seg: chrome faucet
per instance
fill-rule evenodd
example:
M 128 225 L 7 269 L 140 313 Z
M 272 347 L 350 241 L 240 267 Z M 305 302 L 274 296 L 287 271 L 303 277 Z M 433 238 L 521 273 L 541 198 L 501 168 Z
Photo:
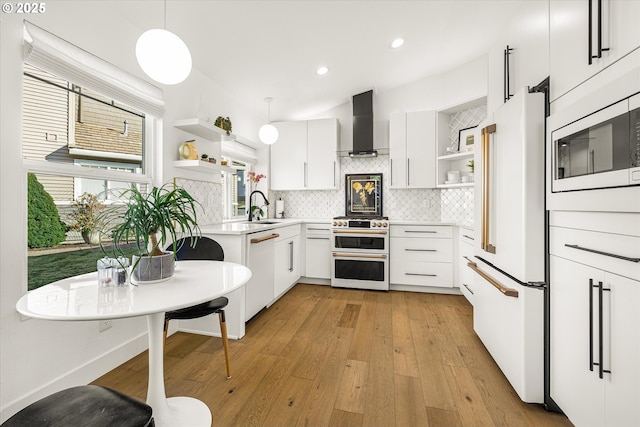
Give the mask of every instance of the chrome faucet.
M 252 199 L 255 193 L 259 193 L 263 198 L 265 202 L 265 205 L 269 206 L 269 202 L 268 200 L 262 192 L 258 190 L 255 190 L 250 193 L 249 200 L 249 212 L 248 221 L 252 221 L 253 219 L 253 211 L 252 207 L 253 207 Z

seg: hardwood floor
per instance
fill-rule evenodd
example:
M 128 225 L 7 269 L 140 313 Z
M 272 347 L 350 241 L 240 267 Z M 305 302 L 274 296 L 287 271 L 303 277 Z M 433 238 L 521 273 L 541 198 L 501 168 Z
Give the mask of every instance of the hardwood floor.
M 230 340 L 232 379 L 226 380 L 224 356 L 220 339 L 178 332 L 167 339 L 165 355 L 165 383 L 168 396 L 185 395 L 201 399 L 212 409 L 214 426 L 506 426 L 572 426 L 563 415 L 546 412 L 540 405 L 522 403 L 472 329 L 472 309 L 464 297 L 403 292 L 382 292 L 336 289 L 325 286 L 298 284 L 271 307 L 254 318 L 247 326 L 246 336 L 240 341 Z M 93 382 L 145 400 L 147 383 L 147 353 L 145 352 Z

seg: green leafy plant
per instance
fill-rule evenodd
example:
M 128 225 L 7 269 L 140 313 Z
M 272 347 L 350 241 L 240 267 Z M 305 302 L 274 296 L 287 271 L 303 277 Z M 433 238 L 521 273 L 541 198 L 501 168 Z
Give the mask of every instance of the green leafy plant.
M 60 219 L 58 210 L 50 194 L 44 189 L 43 185 L 39 182 L 34 174 L 28 174 L 28 247 L 32 248 L 53 247 L 65 241 L 66 237 L 67 226 Z
M 103 203 L 99 200 L 97 196 L 93 194 L 85 192 L 75 201 L 75 209 L 70 216 L 73 222 L 69 225 L 70 229 L 79 231 L 85 233 L 100 230 L 102 224 L 99 218 L 105 208 Z
M 117 255 L 124 255 L 123 246 L 134 241 L 141 256 L 148 253 L 150 257 L 164 255 L 163 248 L 169 239 L 173 244 L 173 252 L 177 249 L 176 241 L 181 237 L 187 236 L 191 237 L 193 244 L 200 231 L 197 223 L 196 208 L 197 202 L 187 191 L 180 187 L 169 189 L 167 184 L 161 187 L 153 187 L 147 194 L 143 194 L 136 186 L 125 190 L 120 194 L 120 198 L 125 200 L 125 206 L 114 204 L 112 208 L 107 209 L 100 219 L 106 224 L 105 232 L 110 233 L 113 240 L 113 249 Z M 107 250 L 101 245 L 104 253 Z
M 474 173 L 474 159 L 470 159 L 466 166 L 469 168 L 471 173 Z
M 225 130 L 227 135 L 231 135 L 230 134 L 232 130 L 232 123 L 229 117 L 226 117 L 218 116 L 215 121 L 214 125 L 224 130 Z

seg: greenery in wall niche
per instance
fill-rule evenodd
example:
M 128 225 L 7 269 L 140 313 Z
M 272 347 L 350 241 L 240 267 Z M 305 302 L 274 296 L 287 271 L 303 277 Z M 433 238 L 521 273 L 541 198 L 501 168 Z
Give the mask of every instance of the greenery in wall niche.
M 227 135 L 231 135 L 230 134 L 232 130 L 232 123 L 229 117 L 226 117 L 218 116 L 216 120 L 215 121 L 214 125 L 224 130 L 225 130 Z

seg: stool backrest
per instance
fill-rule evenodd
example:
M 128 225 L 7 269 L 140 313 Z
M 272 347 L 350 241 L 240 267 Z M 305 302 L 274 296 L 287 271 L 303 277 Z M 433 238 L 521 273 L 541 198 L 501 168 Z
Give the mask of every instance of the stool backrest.
M 176 241 L 177 246 L 176 259 L 179 260 L 205 260 L 224 261 L 224 253 L 223 249 L 218 242 L 207 237 L 195 238 L 195 247 L 190 246 L 192 243 L 191 238 L 181 238 Z M 167 249 L 168 251 L 172 250 L 173 245 L 170 245 Z

